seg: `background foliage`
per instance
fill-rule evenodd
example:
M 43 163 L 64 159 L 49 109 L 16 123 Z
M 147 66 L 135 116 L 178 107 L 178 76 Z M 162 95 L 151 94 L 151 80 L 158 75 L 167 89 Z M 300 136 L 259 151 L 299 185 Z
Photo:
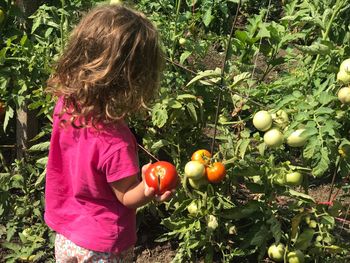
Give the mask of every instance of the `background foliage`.
M 179 244 L 174 262 L 196 261 L 200 258 L 207 262 L 220 261 L 256 262 L 267 257 L 267 247 L 273 243 L 283 242 L 289 251 L 301 249 L 309 262 L 342 262 L 349 258 L 348 245 L 340 219 L 346 218 L 348 212 L 343 199 L 334 200 L 331 206 L 320 204 L 308 194 L 310 186 L 320 183 L 329 183 L 333 177 L 345 196 L 348 191 L 349 152 L 349 109 L 337 99 L 337 92 L 342 85 L 335 80 L 341 62 L 350 56 L 349 3 L 345 0 L 287 0 L 283 1 L 229 0 L 171 0 L 149 1 L 141 0 L 128 3 L 147 14 L 160 30 L 167 61 L 159 96 L 147 114 L 128 121 L 143 146 L 159 158 L 175 163 L 184 183 L 171 203 L 159 207 L 152 204 L 139 211 L 141 225 L 144 215 L 150 212 L 161 221 L 164 228 L 157 241 L 177 240 Z M 1 9 L 4 15 L 0 20 L 0 100 L 6 111 L 1 121 L 0 154 L 0 232 L 3 258 L 7 262 L 24 261 L 53 262 L 53 235 L 43 222 L 43 192 L 53 99 L 44 93 L 45 84 L 54 63 L 65 45 L 69 32 L 85 10 L 104 2 L 91 0 L 57 1 L 36 1 L 37 8 L 30 10 L 24 1 L 0 0 Z M 267 110 L 273 113 L 282 110 L 289 114 L 289 121 L 283 132 L 285 138 L 297 128 L 305 128 L 308 139 L 305 147 L 293 148 L 285 144 L 276 148 L 267 147 L 263 139 L 264 134 L 251 125 L 253 116 L 258 110 Z M 227 175 L 224 182 L 197 190 L 188 185 L 183 169 L 194 150 L 213 147 L 216 159 L 225 161 Z M 16 159 L 14 150 L 4 145 L 16 145 L 16 111 L 24 106 L 34 113 L 39 123 L 39 129 L 23 159 Z M 302 187 L 276 184 L 276 180 L 292 171 L 302 172 L 304 178 Z M 150 157 L 141 150 L 141 162 L 148 161 Z M 190 204 L 195 204 L 195 214 L 187 211 Z

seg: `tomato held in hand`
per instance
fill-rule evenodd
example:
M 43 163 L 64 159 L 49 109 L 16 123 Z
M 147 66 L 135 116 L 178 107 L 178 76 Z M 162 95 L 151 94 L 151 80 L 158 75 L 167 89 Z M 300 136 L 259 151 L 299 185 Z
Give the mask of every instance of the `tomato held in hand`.
M 206 165 L 210 162 L 211 154 L 208 150 L 202 149 L 201 149 L 194 152 L 191 158 L 192 161 L 198 161 L 205 165 Z
M 174 165 L 168 162 L 163 161 L 159 161 L 149 165 L 149 166 L 145 172 L 144 178 L 147 185 L 155 189 L 155 194 L 159 194 L 158 195 L 162 194 L 167 191 L 176 188 L 178 181 L 178 174 Z
M 224 165 L 220 162 L 214 162 L 214 163 L 206 168 L 206 172 L 208 181 L 212 183 L 217 183 L 223 180 L 226 174 L 226 170 Z

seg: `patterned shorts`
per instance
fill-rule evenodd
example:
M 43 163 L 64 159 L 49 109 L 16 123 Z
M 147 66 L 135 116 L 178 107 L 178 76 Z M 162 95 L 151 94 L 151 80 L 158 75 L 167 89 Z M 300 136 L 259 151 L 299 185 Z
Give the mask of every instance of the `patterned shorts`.
M 134 248 L 132 247 L 118 254 L 99 252 L 94 251 L 83 248 L 75 244 L 71 241 L 64 237 L 64 236 L 57 233 L 55 240 L 55 257 L 57 263 L 129 263 L 133 262 L 133 256 L 134 256 L 133 252 Z

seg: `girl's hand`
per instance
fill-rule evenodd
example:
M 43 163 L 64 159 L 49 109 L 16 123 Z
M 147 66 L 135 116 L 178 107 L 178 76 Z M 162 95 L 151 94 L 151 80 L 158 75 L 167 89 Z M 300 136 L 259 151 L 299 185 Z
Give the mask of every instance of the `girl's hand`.
M 164 192 L 162 195 L 156 195 L 155 193 L 155 189 L 151 187 L 148 186 L 144 180 L 143 180 L 144 188 L 144 195 L 147 197 L 154 197 L 155 200 L 159 202 L 161 202 L 168 201 L 172 196 L 175 193 L 176 189 L 172 189 L 174 190 Z M 148 163 L 142 167 L 142 179 L 145 179 L 144 178 L 144 174 L 147 169 L 151 163 Z

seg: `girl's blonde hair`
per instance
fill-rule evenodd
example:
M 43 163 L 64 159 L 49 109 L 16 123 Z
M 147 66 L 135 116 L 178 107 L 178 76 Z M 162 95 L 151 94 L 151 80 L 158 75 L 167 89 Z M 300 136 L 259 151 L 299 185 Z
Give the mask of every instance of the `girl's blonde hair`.
M 123 118 L 129 113 L 137 111 L 153 97 L 159 85 L 160 72 L 163 63 L 158 33 L 154 25 L 141 13 L 121 5 L 110 5 L 96 7 L 84 16 L 72 33 L 67 47 L 58 62 L 54 73 L 48 81 L 48 92 L 58 96 L 62 96 L 64 101 L 64 107 L 63 111 L 71 115 L 71 122 L 73 125 L 77 119 L 82 123 L 92 123 L 92 125 L 114 123 Z

